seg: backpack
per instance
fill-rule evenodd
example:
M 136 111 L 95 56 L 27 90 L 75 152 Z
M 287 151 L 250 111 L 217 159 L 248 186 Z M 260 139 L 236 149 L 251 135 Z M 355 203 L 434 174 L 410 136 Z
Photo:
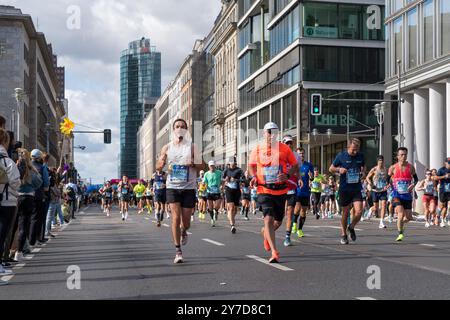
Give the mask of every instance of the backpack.
M 9 180 L 6 170 L 7 166 L 6 160 L 6 156 L 2 155 L 1 154 L 0 159 L 3 159 L 5 167 L 5 169 L 1 168 L 0 169 L 0 184 L 4 184 L 5 186 L 3 190 L 0 195 L 0 206 L 5 194 L 5 200 L 8 200 Z

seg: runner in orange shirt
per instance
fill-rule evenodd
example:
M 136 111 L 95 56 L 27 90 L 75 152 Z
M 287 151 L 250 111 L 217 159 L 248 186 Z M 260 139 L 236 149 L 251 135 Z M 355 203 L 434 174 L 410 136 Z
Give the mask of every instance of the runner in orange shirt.
M 282 224 L 285 212 L 285 205 L 288 191 L 287 180 L 299 170 L 297 160 L 293 152 L 288 146 L 277 141 L 279 130 L 278 126 L 274 123 L 267 123 L 264 128 L 264 141 L 257 146 L 250 155 L 249 168 L 249 173 L 253 176 L 252 185 L 257 185 L 258 201 L 258 206 L 262 208 L 264 217 L 264 227 L 261 232 L 264 238 L 264 247 L 266 251 L 272 251 L 272 255 L 268 262 L 273 263 L 278 263 L 280 258 L 276 247 L 275 232 Z M 286 169 L 289 165 L 289 170 Z

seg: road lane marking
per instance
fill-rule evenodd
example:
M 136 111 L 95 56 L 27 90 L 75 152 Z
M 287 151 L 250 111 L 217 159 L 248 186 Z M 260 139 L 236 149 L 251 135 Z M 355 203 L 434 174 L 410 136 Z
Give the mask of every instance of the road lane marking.
M 41 248 L 36 248 L 32 250 L 32 253 L 38 253 L 43 249 Z
M 23 266 L 24 268 L 26 264 L 22 263 L 21 264 L 17 264 L 17 265 L 13 267 L 13 270 L 19 270 L 23 268 Z
M 188 235 L 192 235 L 192 233 L 191 232 L 187 232 Z
M 432 244 L 420 244 L 420 246 L 431 247 L 436 247 L 436 245 Z
M 34 257 L 34 255 L 30 255 L 23 257 L 27 260 L 32 260 Z
M 224 246 L 226 245 L 221 243 L 208 239 L 202 239 L 203 241 L 219 246 Z
M 145 220 L 150 220 L 150 218 L 146 217 Z
M 309 225 L 305 226 L 305 228 L 327 228 L 336 229 L 340 230 L 341 228 L 342 227 L 334 226 L 307 226 Z M 364 229 L 359 229 L 355 228 L 355 231 L 364 231 Z
M 280 270 L 285 271 L 295 271 L 292 269 L 279 264 L 273 264 L 269 263 L 266 259 L 263 259 L 257 256 L 251 255 L 247 255 L 248 258 L 252 259 L 267 265 Z
M 169 228 L 167 227 L 171 227 L 170 226 L 166 224 L 162 224 L 163 226 Z
M 4 276 L 0 279 L 3 281 L 8 282 L 16 275 L 6 275 L 8 276 Z
M 377 300 L 371 297 L 356 297 L 357 300 L 361 300 L 366 301 Z

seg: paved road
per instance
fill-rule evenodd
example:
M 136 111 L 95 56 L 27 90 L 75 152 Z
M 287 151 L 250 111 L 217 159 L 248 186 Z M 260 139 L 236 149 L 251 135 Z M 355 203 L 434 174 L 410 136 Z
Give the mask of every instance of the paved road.
M 106 218 L 100 211 L 99 207 L 90 207 L 38 252 L 16 268 L 8 286 L 0 287 L 0 299 L 191 299 L 202 300 L 209 299 L 238 300 L 255 299 L 259 300 L 300 299 L 450 299 L 450 228 L 438 228 L 424 229 L 423 224 L 415 223 L 408 225 L 405 242 L 398 244 L 393 241 L 396 237 L 395 225 L 391 225 L 385 230 L 378 230 L 376 221 L 364 222 L 358 225 L 358 241 L 347 246 L 339 245 L 338 220 L 318 221 L 308 218 L 304 231 L 308 236 L 287 249 L 281 246 L 285 231 L 277 232 L 282 261 L 280 265 L 269 265 L 264 262 L 268 257 L 262 246 L 262 241 L 259 232 L 262 222 L 259 217 L 252 217 L 251 221 L 238 220 L 238 234 L 232 235 L 222 215 L 218 227 L 212 229 L 207 222 L 194 222 L 188 246 L 184 248 L 185 265 L 173 265 L 174 252 L 169 225 L 156 228 L 153 217 L 138 215 L 133 211 L 128 222 L 122 222 L 116 209 L 112 218 Z M 79 266 L 81 277 L 81 290 L 68 290 L 67 281 L 70 276 L 67 271 L 70 266 Z M 381 289 L 369 290 L 367 286 L 369 266 L 379 266 Z

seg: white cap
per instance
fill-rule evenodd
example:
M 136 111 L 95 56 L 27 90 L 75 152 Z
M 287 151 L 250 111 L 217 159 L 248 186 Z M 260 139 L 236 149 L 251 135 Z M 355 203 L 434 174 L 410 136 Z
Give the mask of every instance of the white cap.
M 210 160 L 212 161 L 209 161 L 208 165 L 211 166 L 215 166 L 216 164 L 214 160 Z
M 201 169 L 200 174 L 204 174 L 205 172 L 206 171 L 202 170 Z
M 273 122 L 271 122 L 267 123 L 264 127 L 264 131 L 269 130 L 279 130 L 279 128 L 277 124 Z
M 286 144 L 288 142 L 293 142 L 293 140 L 292 136 L 287 135 L 287 137 L 286 135 L 283 139 L 283 143 Z
M 34 149 L 31 153 L 32 158 L 38 158 L 42 157 L 42 152 L 40 150 L 36 149 Z

